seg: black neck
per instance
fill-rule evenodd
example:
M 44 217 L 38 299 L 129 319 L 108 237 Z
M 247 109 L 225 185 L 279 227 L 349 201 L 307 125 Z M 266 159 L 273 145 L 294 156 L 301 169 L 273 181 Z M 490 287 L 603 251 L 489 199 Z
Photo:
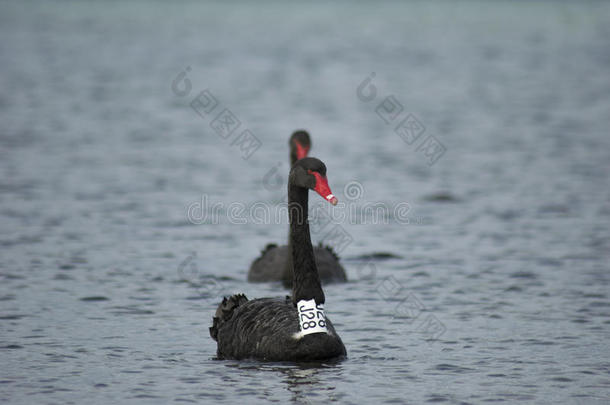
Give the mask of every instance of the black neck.
M 316 303 L 320 304 L 325 302 L 325 297 L 322 289 L 314 256 L 313 247 L 311 243 L 310 232 L 308 222 L 308 189 L 289 184 L 288 188 L 290 232 L 289 239 L 289 246 L 291 262 L 290 265 L 293 270 L 293 293 L 292 297 L 294 305 L 301 300 L 306 300 L 315 299 Z
M 290 166 L 292 167 L 297 160 L 297 155 L 296 146 L 291 146 L 290 155 Z
M 282 281 L 285 286 L 291 286 L 293 281 L 292 260 L 290 230 L 289 226 L 289 236 L 288 241 L 289 251 L 287 263 L 285 265 L 282 274 Z M 297 149 L 293 142 L 291 142 L 289 157 L 290 161 L 290 167 L 292 167 L 298 159 L 297 158 Z M 308 200 L 305 200 L 306 205 Z

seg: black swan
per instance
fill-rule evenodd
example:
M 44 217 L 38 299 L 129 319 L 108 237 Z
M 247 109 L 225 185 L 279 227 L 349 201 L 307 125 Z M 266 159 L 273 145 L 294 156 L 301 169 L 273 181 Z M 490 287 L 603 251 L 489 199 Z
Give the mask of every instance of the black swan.
M 308 189 L 314 190 L 334 206 L 337 202 L 328 185 L 325 165 L 318 159 L 309 157 L 299 160 L 290 171 L 288 186 L 291 258 L 294 265 L 294 278 L 291 298 L 265 298 L 249 300 L 242 293 L 223 299 L 217 310 L 210 328 L 210 335 L 217 343 L 217 357 L 225 359 L 238 359 L 251 358 L 270 361 L 312 361 L 336 358 L 346 356 L 346 351 L 330 320 L 325 317 L 324 309 L 325 297 L 320 281 L 311 243 L 308 221 Z
M 248 282 L 257 282 L 282 281 L 285 286 L 291 288 L 293 277 L 289 259 L 289 248 L 287 245 L 279 246 L 273 243 L 269 243 L 265 248 L 260 255 L 251 265 L 248 274 Z M 347 278 L 345 270 L 339 262 L 339 258 L 330 246 L 324 246 L 321 244 L 314 248 L 314 255 L 320 279 L 325 284 L 333 282 L 346 282 Z M 307 131 L 301 130 L 297 130 L 292 135 L 289 142 L 290 148 L 290 155 L 291 167 L 296 161 L 306 157 L 311 147 L 311 140 Z

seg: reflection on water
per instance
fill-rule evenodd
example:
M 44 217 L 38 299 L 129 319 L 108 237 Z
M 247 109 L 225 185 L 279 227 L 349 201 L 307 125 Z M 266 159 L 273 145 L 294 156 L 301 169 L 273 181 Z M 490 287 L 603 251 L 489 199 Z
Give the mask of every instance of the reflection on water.
M 326 378 L 330 375 L 336 377 L 341 376 L 342 372 L 340 361 L 332 361 L 323 363 L 316 362 L 292 364 L 290 363 L 270 363 L 251 362 L 231 363 L 225 364 L 226 367 L 240 370 L 255 371 L 264 378 L 266 373 L 270 373 L 281 382 L 290 395 L 290 401 L 295 403 L 304 404 L 310 404 L 325 401 L 338 401 L 343 397 L 334 393 L 335 388 L 333 384 L 329 384 Z

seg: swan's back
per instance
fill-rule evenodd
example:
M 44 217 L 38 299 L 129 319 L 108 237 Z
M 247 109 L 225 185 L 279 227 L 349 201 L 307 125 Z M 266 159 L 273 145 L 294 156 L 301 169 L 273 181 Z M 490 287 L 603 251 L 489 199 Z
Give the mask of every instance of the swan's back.
M 282 280 L 283 274 L 287 265 L 289 252 L 288 250 L 288 246 L 279 246 L 275 244 L 268 244 L 257 259 L 252 263 L 248 273 L 248 282 L 261 282 L 278 281 Z
M 298 338 L 299 326 L 297 310 L 289 299 L 267 298 L 247 300 L 246 296 L 239 294 L 223 300 L 218 309 L 210 331 L 211 336 L 218 342 L 217 354 L 219 358 L 232 358 L 236 359 L 251 358 L 275 361 L 303 361 L 327 359 L 345 356 L 346 351 L 330 320 L 326 318 L 328 333 L 311 334 Z
M 248 273 L 248 282 L 257 282 L 282 281 L 285 287 L 292 288 L 292 271 L 289 267 L 289 247 L 286 245 L 279 246 L 275 244 L 268 244 L 257 259 L 252 263 Z M 331 247 L 320 245 L 314 247 L 314 255 L 320 279 L 323 284 L 338 283 L 346 282 L 347 278 L 345 270 L 340 263 L 337 255 Z

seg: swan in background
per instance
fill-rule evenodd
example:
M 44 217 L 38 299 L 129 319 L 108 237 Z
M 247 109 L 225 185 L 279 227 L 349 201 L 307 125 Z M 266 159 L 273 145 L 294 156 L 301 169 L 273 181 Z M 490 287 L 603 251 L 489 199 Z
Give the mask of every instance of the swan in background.
M 291 287 L 293 278 L 292 269 L 289 264 L 290 262 L 289 247 L 286 245 L 279 246 L 273 243 L 269 243 L 258 258 L 254 260 L 250 267 L 248 274 L 248 282 L 257 282 L 282 281 L 286 287 Z M 324 246 L 320 244 L 314 248 L 314 255 L 318 270 L 320 280 L 325 284 L 335 282 L 347 282 L 346 272 L 340 263 L 337 255 L 330 246 Z M 296 130 L 289 139 L 290 151 L 290 157 L 291 167 L 299 160 L 307 157 L 312 144 L 311 139 L 307 131 L 301 130 Z

